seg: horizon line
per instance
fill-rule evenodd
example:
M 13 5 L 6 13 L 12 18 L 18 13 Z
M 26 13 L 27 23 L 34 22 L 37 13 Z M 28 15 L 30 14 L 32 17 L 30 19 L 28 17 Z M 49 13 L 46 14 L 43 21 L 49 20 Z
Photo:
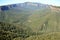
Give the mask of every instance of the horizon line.
M 27 2 L 22 2 L 12 3 L 4 4 L 0 5 L 0 6 L 4 6 L 16 4 L 24 3 L 28 2 L 29 3 L 29 2 L 30 1 L 25 1 Z M 49 5 L 54 6 L 58 6 L 60 5 L 55 5 L 49 4 L 41 3 L 41 4 Z M 30 2 L 30 3 L 39 3 L 41 2 Z

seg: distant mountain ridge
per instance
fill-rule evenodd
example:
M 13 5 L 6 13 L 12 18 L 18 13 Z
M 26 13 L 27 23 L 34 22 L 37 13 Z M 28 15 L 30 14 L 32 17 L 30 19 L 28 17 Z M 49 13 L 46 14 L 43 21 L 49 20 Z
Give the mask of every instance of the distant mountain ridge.
M 31 2 L 23 2 L 25 3 L 13 4 L 4 6 L 0 6 L 0 10 L 5 10 L 5 8 L 10 9 L 15 7 L 16 8 L 20 9 L 20 8 L 24 9 L 35 10 L 36 9 L 45 8 L 50 7 L 48 5 L 39 3 Z

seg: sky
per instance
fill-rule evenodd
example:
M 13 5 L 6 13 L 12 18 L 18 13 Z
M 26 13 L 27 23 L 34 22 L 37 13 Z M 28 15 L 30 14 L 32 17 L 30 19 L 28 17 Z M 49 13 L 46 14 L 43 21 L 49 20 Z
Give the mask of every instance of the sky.
M 0 6 L 5 5 L 13 4 L 18 3 L 30 2 L 36 2 L 46 4 L 57 6 L 60 6 L 60 0 L 0 0 Z

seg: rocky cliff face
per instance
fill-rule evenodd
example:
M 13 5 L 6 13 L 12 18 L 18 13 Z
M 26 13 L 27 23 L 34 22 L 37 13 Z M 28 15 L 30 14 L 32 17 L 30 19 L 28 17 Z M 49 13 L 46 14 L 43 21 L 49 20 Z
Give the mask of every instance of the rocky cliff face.
M 23 9 L 27 9 L 31 10 L 29 9 L 34 10 L 42 8 L 46 8 L 50 6 L 44 4 L 31 2 L 26 2 L 24 3 L 14 4 L 3 6 L 0 7 L 1 9 L 0 10 L 5 11 L 3 10 L 8 10 L 15 7 L 19 9 L 21 8 Z
M 10 9 L 16 7 L 16 4 L 12 4 L 12 5 L 0 6 L 0 10 L 2 11 L 5 11 Z

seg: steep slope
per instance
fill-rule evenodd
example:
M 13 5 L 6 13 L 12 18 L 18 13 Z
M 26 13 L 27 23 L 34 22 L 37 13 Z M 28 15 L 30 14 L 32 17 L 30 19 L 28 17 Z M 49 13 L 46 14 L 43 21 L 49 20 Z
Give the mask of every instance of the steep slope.
M 60 18 L 59 17 L 60 17 L 60 10 L 59 9 L 55 8 L 55 7 L 50 8 L 45 11 L 45 10 L 44 11 L 42 10 L 42 11 L 40 10 L 35 12 L 35 13 L 32 13 L 32 15 L 31 16 L 29 16 L 28 21 L 25 22 L 25 25 L 28 25 L 33 30 L 34 33 L 33 33 L 34 34 L 24 40 L 60 40 Z M 20 39 L 23 40 L 23 39 L 20 38 L 19 36 L 18 38 L 15 38 L 15 40 L 20 40 Z M 58 9 L 59 11 L 57 11 Z M 53 9 L 52 8 L 53 8 Z M 56 10 L 55 9 L 56 9 Z
M 30 26 L 33 30 L 37 32 L 37 31 L 42 32 L 40 31 L 45 32 L 53 32 L 51 31 L 55 32 L 53 31 L 59 31 L 60 27 L 59 24 L 60 26 L 60 21 L 58 20 L 60 20 L 59 16 L 60 18 L 60 11 L 56 11 L 58 10 L 57 8 L 54 12 L 54 9 L 52 12 L 52 9 L 47 9 L 46 11 L 44 10 L 43 12 L 43 10 L 39 12 L 32 14 L 29 18 L 27 22 L 26 24 L 25 22 L 25 24 Z M 30 22 L 29 23 L 29 21 L 30 21 Z

